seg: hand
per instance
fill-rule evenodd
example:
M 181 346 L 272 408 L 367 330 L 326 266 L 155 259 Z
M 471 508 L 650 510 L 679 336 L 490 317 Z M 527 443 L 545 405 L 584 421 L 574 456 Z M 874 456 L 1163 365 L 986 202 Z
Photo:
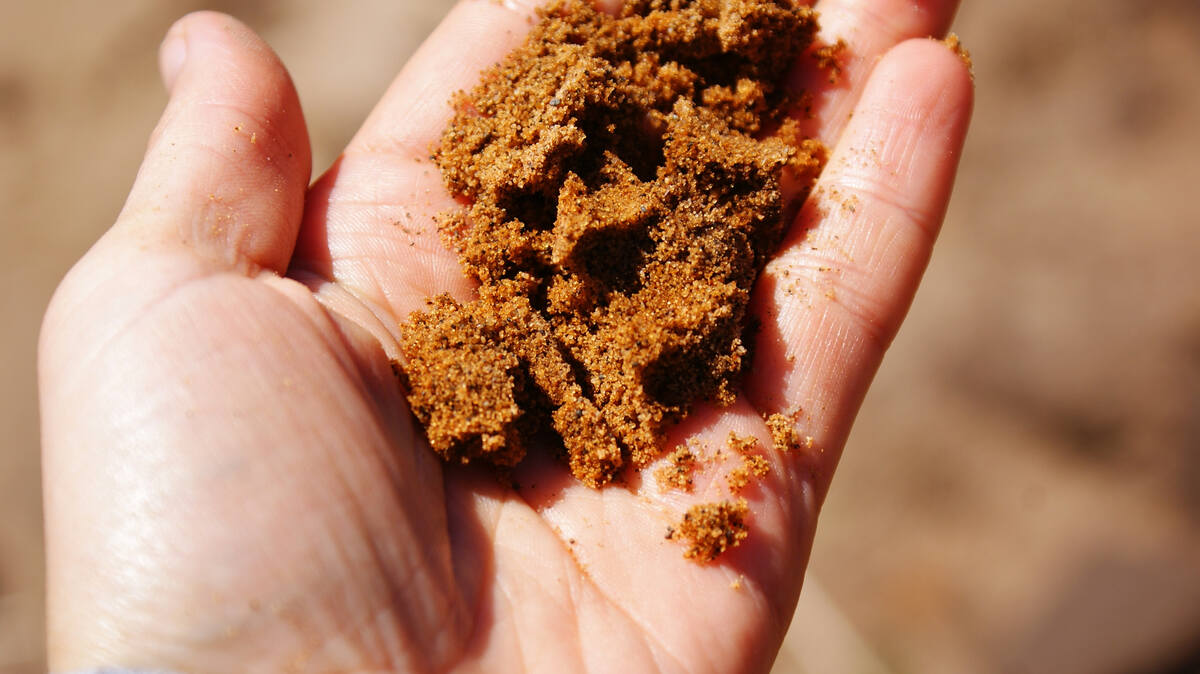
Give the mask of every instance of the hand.
M 769 438 L 759 413 L 797 411 L 798 433 L 814 438 L 812 450 L 770 456 L 772 475 L 746 492 L 752 512 L 750 538 L 712 565 L 695 565 L 663 533 L 690 504 L 722 498 L 726 469 L 703 468 L 693 494 L 660 491 L 651 477 L 596 491 L 577 484 L 559 463 L 534 453 L 516 472 L 517 490 L 502 487 L 486 470 L 443 466 L 423 443 L 388 364 L 397 354 L 398 325 L 429 296 L 445 290 L 465 299 L 472 290 L 431 224 L 434 215 L 455 205 L 426 155 L 450 116 L 449 98 L 520 41 L 532 10 L 525 3 L 463 0 L 410 62 L 336 164 L 308 190 L 311 149 L 296 93 L 276 55 L 244 26 L 221 14 L 191 14 L 171 29 L 160 56 L 170 100 L 125 207 L 114 225 L 63 281 L 47 313 L 39 347 L 48 571 L 49 658 L 55 670 L 114 665 L 195 671 L 578 670 L 752 672 L 770 667 L 797 600 L 821 502 L 859 403 L 913 296 L 944 214 L 970 110 L 973 91 L 964 64 L 940 43 L 907 39 L 944 32 L 956 3 L 951 0 L 820 0 L 825 40 L 844 37 L 851 46 L 836 85 L 814 72 L 811 133 L 833 147 L 831 162 L 780 253 L 760 280 L 753 305 L 764 325 L 744 396 L 730 409 L 699 408 L 674 434 L 722 443 L 730 430 Z

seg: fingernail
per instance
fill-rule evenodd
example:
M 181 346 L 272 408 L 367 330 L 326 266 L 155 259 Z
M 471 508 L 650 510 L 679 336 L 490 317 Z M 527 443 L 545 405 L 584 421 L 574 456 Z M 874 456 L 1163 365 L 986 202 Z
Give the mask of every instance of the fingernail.
M 182 28 L 178 23 L 169 30 L 160 47 L 159 54 L 159 64 L 161 75 L 168 92 L 172 90 L 177 77 L 182 69 L 187 57 L 187 41 Z

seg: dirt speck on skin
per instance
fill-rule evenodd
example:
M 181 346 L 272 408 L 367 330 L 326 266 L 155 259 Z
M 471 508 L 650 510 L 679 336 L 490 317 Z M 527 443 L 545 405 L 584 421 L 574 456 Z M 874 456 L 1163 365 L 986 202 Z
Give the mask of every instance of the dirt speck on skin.
M 667 490 L 672 488 L 691 492 L 696 466 L 696 456 L 687 446 L 681 446 L 667 457 L 668 463 L 655 471 L 655 477 L 660 489 Z
M 942 42 L 961 59 L 966 66 L 973 82 L 975 78 L 973 61 L 969 51 L 962 43 L 958 35 L 954 33 L 950 33 Z
M 780 186 L 786 181 L 796 204 L 808 194 L 825 158 L 820 144 L 799 136 L 798 125 L 783 118 L 795 102 L 778 84 L 791 64 L 811 45 L 817 26 L 815 12 L 792 0 L 668 3 L 657 0 L 629 0 L 614 17 L 580 0 L 560 0 L 546 8 L 527 41 L 456 102 L 456 113 L 433 156 L 451 192 L 470 206 L 440 223 L 468 274 L 480 283 L 479 298 L 464 305 L 443 296 L 409 318 L 401 339 L 408 398 L 434 449 L 449 460 L 515 465 L 534 436 L 557 438 L 576 478 L 595 488 L 610 482 L 622 465 L 644 466 L 660 455 L 663 433 L 700 399 L 729 405 L 747 360 L 747 304 L 756 278 L 782 237 L 784 215 L 792 211 Z M 783 124 L 778 133 L 762 138 L 760 132 Z
M 757 438 L 750 436 L 739 436 L 731 431 L 729 441 L 730 449 L 742 457 L 742 465 L 732 470 L 726 478 L 730 489 L 734 494 L 739 493 L 748 486 L 753 479 L 757 478 L 761 479 L 770 473 L 770 466 L 765 457 L 755 451 L 760 447 Z
M 827 72 L 829 84 L 835 84 L 840 80 L 842 72 L 842 62 L 847 46 L 845 40 L 839 39 L 834 44 L 824 46 L 814 49 L 812 55 L 819 67 Z
M 746 520 L 749 511 L 747 502 L 740 498 L 737 502 L 725 501 L 714 503 L 699 504 L 689 509 L 674 529 L 673 538 L 685 541 L 687 546 L 684 557 L 701 563 L 712 562 L 727 550 L 740 545 L 748 536 Z
M 791 416 L 777 413 L 769 416 L 765 421 L 771 434 L 774 447 L 777 451 L 790 452 L 802 446 L 802 441 L 795 428 L 795 421 Z

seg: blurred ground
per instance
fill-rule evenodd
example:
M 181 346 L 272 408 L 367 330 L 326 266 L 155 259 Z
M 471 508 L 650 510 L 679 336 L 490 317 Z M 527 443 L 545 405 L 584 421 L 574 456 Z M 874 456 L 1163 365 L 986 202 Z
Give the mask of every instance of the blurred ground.
M 804 598 L 777 672 L 1028 673 L 1171 674 L 1200 671 L 1200 279 L 1194 269 L 1200 248 L 1200 208 L 1191 189 L 1200 172 L 1200 2 L 1193 0 L 967 0 L 956 27 L 975 55 L 979 90 L 977 112 L 953 205 L 927 281 L 862 413 L 823 516 Z M 114 218 L 135 173 L 145 141 L 165 99 L 155 72 L 155 45 L 174 17 L 202 5 L 188 0 L 121 0 L 105 3 L 7 3 L 0 33 L 0 270 L 3 316 L 0 473 L 0 673 L 42 671 L 41 536 L 34 355 L 39 317 L 58 279 Z M 329 163 L 407 56 L 449 5 L 444 0 L 223 2 L 206 6 L 233 12 L 264 34 L 294 72 L 314 138 L 318 170 Z

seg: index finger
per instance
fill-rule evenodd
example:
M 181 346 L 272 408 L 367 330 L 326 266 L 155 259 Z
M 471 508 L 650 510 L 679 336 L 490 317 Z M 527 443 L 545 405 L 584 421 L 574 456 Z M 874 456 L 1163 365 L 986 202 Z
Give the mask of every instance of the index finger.
M 455 253 L 446 248 L 434 222 L 438 214 L 453 209 L 457 204 L 444 187 L 439 172 L 426 161 L 454 113 L 451 99 L 456 92 L 472 89 L 487 68 L 499 62 L 523 41 L 534 25 L 541 0 L 460 0 L 401 71 L 336 163 L 309 190 L 305 216 L 289 273 L 315 288 L 330 280 L 349 292 L 354 301 L 334 301 L 340 311 L 359 313 L 364 306 L 379 320 L 369 320 L 375 334 L 387 345 L 394 336 L 394 322 L 422 306 L 425 298 L 447 292 L 462 300 L 470 296 L 473 286 L 463 274 Z M 611 9 L 619 3 L 615 0 L 604 0 L 596 4 Z

